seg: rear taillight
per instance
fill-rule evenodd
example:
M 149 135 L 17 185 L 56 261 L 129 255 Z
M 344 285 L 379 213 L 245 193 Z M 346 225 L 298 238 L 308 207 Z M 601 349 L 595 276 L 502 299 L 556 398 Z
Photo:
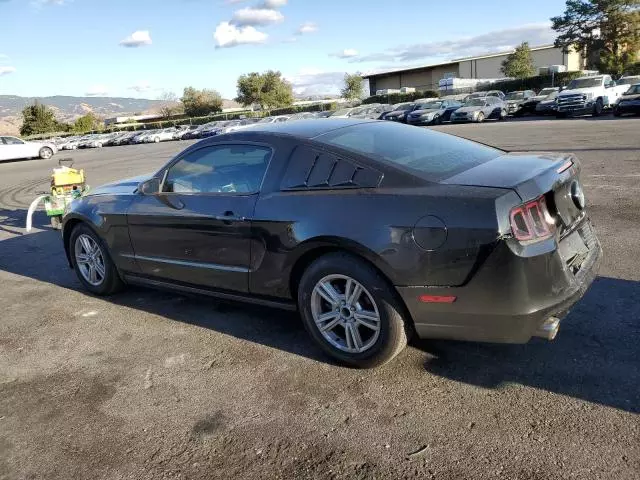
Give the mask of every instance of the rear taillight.
M 522 242 L 529 242 L 543 240 L 552 236 L 555 232 L 555 223 L 548 210 L 544 196 L 537 199 L 512 209 L 510 213 L 510 222 L 512 231 L 515 238 Z

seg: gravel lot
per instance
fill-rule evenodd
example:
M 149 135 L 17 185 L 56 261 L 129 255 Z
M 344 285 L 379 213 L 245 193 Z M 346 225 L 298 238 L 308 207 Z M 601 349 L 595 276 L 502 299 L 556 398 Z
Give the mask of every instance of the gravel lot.
M 441 130 L 513 150 L 575 151 L 583 161 L 583 183 L 605 256 L 600 275 L 585 298 L 563 322 L 557 340 L 551 343 L 538 340 L 518 346 L 426 341 L 415 343 L 390 364 L 375 371 L 354 371 L 334 365 L 311 343 L 295 314 L 133 288 L 106 300 L 85 294 L 65 261 L 58 232 L 49 229 L 45 214 L 36 216 L 36 232 L 24 236 L 26 207 L 39 190 L 46 190 L 50 171 L 58 159 L 0 163 L 0 479 L 208 479 L 261 478 L 368 479 L 425 478 L 448 479 L 638 479 L 640 467 L 640 119 L 592 119 L 523 121 L 437 127 Z M 187 144 L 175 142 L 74 152 L 76 166 L 85 168 L 91 185 L 155 170 Z

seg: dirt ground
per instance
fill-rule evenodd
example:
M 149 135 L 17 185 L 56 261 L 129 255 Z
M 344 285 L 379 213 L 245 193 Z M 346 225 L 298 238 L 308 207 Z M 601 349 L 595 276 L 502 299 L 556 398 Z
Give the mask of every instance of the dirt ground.
M 535 339 L 527 345 L 499 345 L 436 341 L 416 341 L 391 364 L 372 371 L 351 370 L 331 363 L 307 337 L 296 314 L 134 288 L 107 299 L 86 294 L 65 262 L 59 233 L 48 228 L 46 215 L 36 215 L 36 231 L 26 236 L 23 229 L 27 206 L 38 191 L 46 189 L 47 177 L 58 159 L 0 163 L 0 480 L 37 479 L 404 479 L 640 479 L 640 164 L 639 119 L 597 119 L 522 121 L 476 125 L 443 126 L 438 129 L 509 149 L 575 151 L 583 161 L 582 181 L 605 256 L 598 280 L 565 320 L 554 343 Z M 157 169 L 187 144 L 175 143 L 106 148 L 72 153 L 93 185 Z

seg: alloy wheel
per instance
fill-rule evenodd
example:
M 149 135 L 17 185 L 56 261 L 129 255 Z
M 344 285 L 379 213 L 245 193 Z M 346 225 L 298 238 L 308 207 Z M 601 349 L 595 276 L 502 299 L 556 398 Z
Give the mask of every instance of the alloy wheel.
M 99 286 L 105 281 L 106 271 L 104 257 L 101 249 L 95 240 L 90 235 L 82 234 L 76 239 L 74 251 L 77 267 L 85 281 L 94 286 Z
M 335 274 L 324 277 L 314 287 L 311 298 L 311 312 L 316 326 L 326 341 L 334 347 L 342 351 L 353 354 L 362 353 L 370 349 L 376 342 L 380 335 L 381 325 L 380 315 L 374 299 L 364 286 L 349 276 Z

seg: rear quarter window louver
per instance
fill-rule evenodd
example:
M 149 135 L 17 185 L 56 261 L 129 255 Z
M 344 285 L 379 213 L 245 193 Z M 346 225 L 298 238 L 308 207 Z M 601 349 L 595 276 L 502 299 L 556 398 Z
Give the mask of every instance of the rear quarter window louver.
M 369 167 L 359 165 L 353 161 L 325 152 L 315 150 L 310 148 L 298 147 L 293 153 L 283 179 L 282 186 L 284 190 L 355 188 L 375 188 L 379 185 L 383 177 L 381 173 Z

